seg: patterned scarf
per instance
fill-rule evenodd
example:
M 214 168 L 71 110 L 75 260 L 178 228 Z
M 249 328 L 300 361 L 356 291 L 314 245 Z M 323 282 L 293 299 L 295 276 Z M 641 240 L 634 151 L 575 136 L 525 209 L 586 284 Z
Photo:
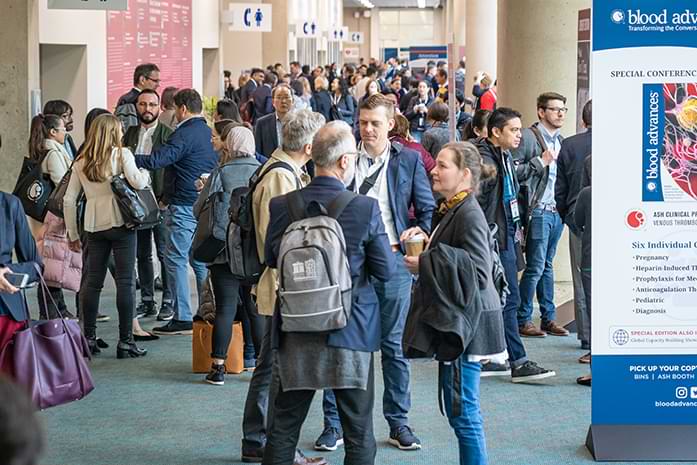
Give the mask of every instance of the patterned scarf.
M 438 208 L 438 212 L 440 215 L 444 215 L 450 210 L 456 206 L 460 203 L 469 195 L 469 191 L 461 191 L 461 192 L 452 197 L 451 199 L 443 201 Z

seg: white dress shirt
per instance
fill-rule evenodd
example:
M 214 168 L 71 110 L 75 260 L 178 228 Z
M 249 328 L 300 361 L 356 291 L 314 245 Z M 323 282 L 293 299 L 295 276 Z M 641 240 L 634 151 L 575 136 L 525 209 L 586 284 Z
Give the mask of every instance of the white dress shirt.
M 153 145 L 153 135 L 159 123 L 155 123 L 152 127 L 148 128 L 141 126 L 139 130 L 138 141 L 135 153 L 145 155 L 149 155 L 152 153 Z
M 382 154 L 374 159 L 365 151 L 363 144 L 360 144 L 359 153 L 359 157 L 356 169 L 355 184 L 356 191 L 358 191 L 364 180 L 380 169 L 381 172 L 374 185 L 366 194 L 367 196 L 378 200 L 381 215 L 390 244 L 393 246 L 400 244 L 399 237 L 397 233 L 390 204 L 390 196 L 387 179 L 391 145 L 387 143 L 386 147 Z

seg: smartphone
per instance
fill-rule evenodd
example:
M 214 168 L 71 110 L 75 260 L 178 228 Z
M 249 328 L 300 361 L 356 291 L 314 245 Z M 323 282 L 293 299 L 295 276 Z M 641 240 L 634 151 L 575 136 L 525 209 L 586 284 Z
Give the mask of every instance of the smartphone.
M 21 289 L 25 288 L 29 286 L 29 275 L 22 273 L 8 273 L 3 276 L 10 284 L 16 288 Z

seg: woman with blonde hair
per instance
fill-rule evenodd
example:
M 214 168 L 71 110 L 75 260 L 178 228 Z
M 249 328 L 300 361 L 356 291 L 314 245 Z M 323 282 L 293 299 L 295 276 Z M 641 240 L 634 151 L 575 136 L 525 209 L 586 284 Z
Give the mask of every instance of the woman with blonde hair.
M 148 186 L 150 179 L 148 172 L 137 168 L 133 154 L 126 148 L 122 147 L 122 131 L 120 121 L 112 114 L 103 114 L 94 120 L 83 148 L 73 167 L 73 172 L 64 199 L 64 209 L 71 249 L 78 252 L 81 246 L 77 223 L 76 199 L 82 189 L 86 198 L 84 218 L 84 228 L 89 250 L 86 290 L 80 293 L 80 307 L 84 315 L 84 331 L 93 354 L 99 351 L 96 346 L 96 319 L 100 296 L 106 274 L 109 256 L 113 253 L 116 267 L 116 301 L 119 319 L 119 341 L 117 345 L 117 358 L 140 357 L 148 352 L 136 346 L 133 338 L 132 323 L 135 307 L 135 292 L 136 231 L 125 227 L 125 222 L 111 188 L 111 179 L 115 176 L 123 176 L 134 189 L 142 189 Z
M 243 297 L 242 307 L 251 321 L 255 349 L 259 353 L 263 324 L 257 322 L 254 317 L 253 304 L 249 293 L 233 275 L 230 270 L 225 249 L 212 262 L 207 264 L 210 274 L 215 301 L 216 313 L 213 332 L 211 357 L 213 361 L 210 372 L 205 379 L 209 384 L 224 385 L 225 361 L 232 334 L 232 325 L 235 320 L 239 299 Z M 232 191 L 237 188 L 247 186 L 252 175 L 256 172 L 260 165 L 255 156 L 255 142 L 253 133 L 247 127 L 230 122 L 222 127 L 216 126 L 217 140 L 213 143 L 219 153 L 219 167 L 209 175 L 194 207 L 194 215 L 198 218 L 208 199 L 215 195 L 221 194 L 222 210 L 227 212 Z M 225 217 L 216 217 L 214 228 L 220 231 L 227 231 L 229 219 Z
M 328 90 L 329 84 L 326 78 L 322 76 L 317 76 L 314 81 L 315 87 L 315 91 L 311 102 L 312 110 L 321 114 L 324 116 L 326 121 L 331 121 L 332 119 L 331 115 L 332 99 Z

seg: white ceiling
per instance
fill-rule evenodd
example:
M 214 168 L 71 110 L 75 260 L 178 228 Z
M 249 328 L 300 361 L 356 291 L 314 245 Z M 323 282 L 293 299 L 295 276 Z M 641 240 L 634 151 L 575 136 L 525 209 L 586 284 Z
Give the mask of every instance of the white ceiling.
M 370 0 L 377 8 L 417 8 L 417 0 Z M 344 7 L 362 7 L 361 3 L 357 0 L 344 0 Z M 426 0 L 426 7 L 436 7 L 440 6 L 440 0 Z

